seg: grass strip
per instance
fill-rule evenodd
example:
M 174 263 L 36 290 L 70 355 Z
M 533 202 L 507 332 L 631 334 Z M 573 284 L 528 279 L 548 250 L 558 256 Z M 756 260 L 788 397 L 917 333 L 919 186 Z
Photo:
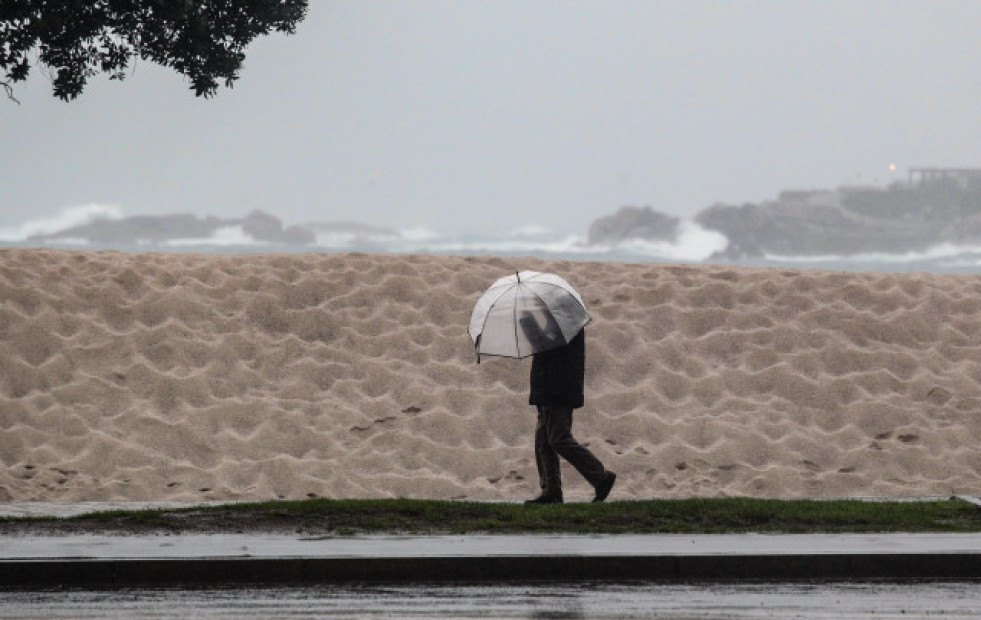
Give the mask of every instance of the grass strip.
M 104 532 L 122 534 L 181 533 L 286 532 L 310 535 L 411 534 L 691 534 L 750 533 L 981 532 L 981 508 L 964 501 L 787 500 L 744 498 L 699 498 L 674 500 L 627 501 L 528 506 L 514 503 L 403 499 L 351 500 L 318 499 L 233 504 L 189 508 L 99 512 L 68 518 L 0 518 L 0 534 L 60 534 Z

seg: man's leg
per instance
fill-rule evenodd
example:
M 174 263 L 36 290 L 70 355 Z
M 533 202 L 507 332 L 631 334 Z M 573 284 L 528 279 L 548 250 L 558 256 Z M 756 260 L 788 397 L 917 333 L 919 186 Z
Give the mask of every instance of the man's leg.
M 535 500 L 544 503 L 551 501 L 562 502 L 561 474 L 559 456 L 549 443 L 548 437 L 549 419 L 549 408 L 542 406 L 538 406 L 538 414 L 535 438 L 535 453 L 541 491 L 541 496 Z
M 550 406 L 547 418 L 547 441 L 551 448 L 575 467 L 578 472 L 597 490 L 596 501 L 601 501 L 607 497 L 615 479 L 615 474 L 606 470 L 602 463 L 586 448 L 578 443 L 571 434 L 572 416 L 573 411 L 571 407 L 565 406 Z

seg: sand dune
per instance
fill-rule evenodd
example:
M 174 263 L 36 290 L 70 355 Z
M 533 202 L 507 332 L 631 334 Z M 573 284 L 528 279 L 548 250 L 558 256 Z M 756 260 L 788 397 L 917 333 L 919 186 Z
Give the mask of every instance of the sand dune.
M 797 497 L 981 494 L 981 277 L 943 275 L 869 274 L 703 266 L 350 254 L 207 255 L 0 249 L 0 501 L 180 501 L 325 497 L 392 497 L 522 499 L 538 493 L 532 446 L 534 411 L 526 404 L 529 362 L 487 358 L 478 366 L 466 331 L 473 304 L 487 286 L 501 276 L 525 268 L 558 272 L 579 289 L 595 321 L 587 329 L 587 405 L 576 413 L 575 434 L 620 476 L 613 498 L 743 495 Z M 573 470 L 565 469 L 567 499 L 587 499 L 592 492 Z

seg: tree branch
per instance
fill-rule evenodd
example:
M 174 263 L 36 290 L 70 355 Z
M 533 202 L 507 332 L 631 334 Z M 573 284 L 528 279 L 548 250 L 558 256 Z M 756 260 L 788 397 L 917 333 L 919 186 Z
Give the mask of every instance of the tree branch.
M 14 97 L 14 93 L 12 85 L 8 82 L 4 81 L 0 81 L 0 86 L 2 86 L 6 92 L 8 98 L 19 105 L 20 105 L 20 101 Z

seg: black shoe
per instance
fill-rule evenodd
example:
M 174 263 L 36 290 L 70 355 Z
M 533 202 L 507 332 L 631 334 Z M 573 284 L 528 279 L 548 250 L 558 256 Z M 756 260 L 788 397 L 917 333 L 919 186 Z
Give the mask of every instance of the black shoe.
M 608 497 L 616 479 L 616 474 L 612 472 L 608 472 L 608 475 L 600 483 L 595 486 L 595 496 L 592 502 L 602 502 Z
M 563 503 L 563 497 L 561 492 L 556 493 L 543 493 L 537 498 L 525 501 L 525 504 L 559 504 Z

